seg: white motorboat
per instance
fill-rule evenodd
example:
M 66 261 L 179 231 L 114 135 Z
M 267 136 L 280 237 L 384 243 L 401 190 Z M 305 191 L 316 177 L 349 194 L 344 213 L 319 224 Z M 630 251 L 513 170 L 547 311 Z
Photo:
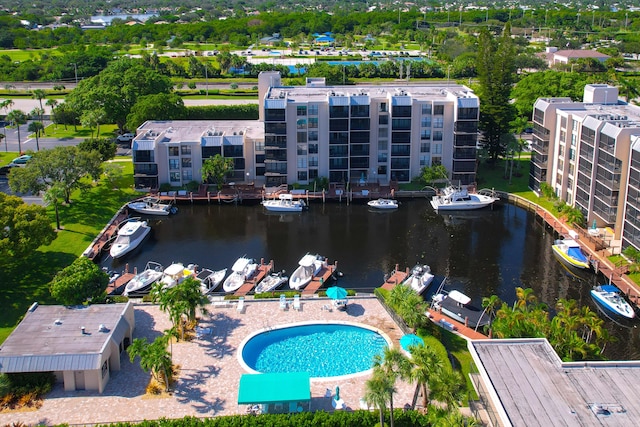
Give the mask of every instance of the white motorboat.
M 590 265 L 589 260 L 582 250 L 579 243 L 572 239 L 559 239 L 554 242 L 552 249 L 554 253 L 562 262 L 571 267 L 582 269 L 589 269 Z
M 208 294 L 216 289 L 220 284 L 223 280 L 226 275 L 227 268 L 221 270 L 215 271 L 208 269 L 204 269 L 197 273 L 196 278 L 198 280 L 201 282 L 201 290 L 204 295 Z
M 188 277 L 194 276 L 195 272 L 195 266 L 191 264 L 186 267 L 181 263 L 173 263 L 164 270 L 162 279 L 159 281 L 162 285 L 162 289 L 168 289 L 174 287 L 183 281 Z
M 299 265 L 289 279 L 290 288 L 298 290 L 304 288 L 312 279 L 316 275 L 323 269 L 327 267 L 327 262 L 325 257 L 317 255 L 306 254 L 299 262 Z
M 368 206 L 376 209 L 387 210 L 393 210 L 398 208 L 398 203 L 396 200 L 380 198 L 378 199 L 369 201 L 367 204 Z
M 593 299 L 604 309 L 610 313 L 630 319 L 633 319 L 636 315 L 635 311 L 629 303 L 622 297 L 621 292 L 615 285 L 600 285 L 595 287 L 590 291 Z
M 500 198 L 497 197 L 475 193 L 470 193 L 465 189 L 453 186 L 448 186 L 442 190 L 441 194 L 434 196 L 430 202 L 435 211 L 470 210 L 483 208 L 492 204 Z
M 135 220 L 132 219 L 125 223 L 118 231 L 117 236 L 110 249 L 110 255 L 115 259 L 123 256 L 137 247 L 149 233 L 151 229 L 148 225 L 147 221 Z
M 284 275 L 284 271 L 272 273 L 267 276 L 259 283 L 255 289 L 255 293 L 262 293 L 271 291 L 276 289 L 288 280 L 288 276 Z
M 132 278 L 126 285 L 122 295 L 130 297 L 137 296 L 141 296 L 149 293 L 153 284 L 162 278 L 163 274 L 163 266 L 158 263 L 149 261 L 143 271 Z
M 306 206 L 303 200 L 294 200 L 292 194 L 281 194 L 278 199 L 274 199 L 266 200 L 262 201 L 262 205 L 269 211 L 276 212 L 301 212 Z
M 258 265 L 252 258 L 241 257 L 232 265 L 232 273 L 224 280 L 223 287 L 224 291 L 228 293 L 235 291 L 241 287 L 245 282 L 251 278 L 257 269 Z
M 141 200 L 131 202 L 127 204 L 128 208 L 138 213 L 146 215 L 161 215 L 165 216 L 177 212 L 177 208 L 167 203 L 161 203 L 159 199 L 152 197 L 146 197 Z
M 435 276 L 431 273 L 431 268 L 427 265 L 417 265 L 412 269 L 410 274 L 404 283 L 410 286 L 414 291 L 420 295 L 426 290 L 433 281 Z
M 482 310 L 470 304 L 471 300 L 468 296 L 456 290 L 452 290 L 447 293 L 443 291 L 439 292 L 433 296 L 433 309 L 440 311 L 445 315 L 459 322 L 467 325 L 471 328 L 479 328 L 490 324 L 489 316 Z

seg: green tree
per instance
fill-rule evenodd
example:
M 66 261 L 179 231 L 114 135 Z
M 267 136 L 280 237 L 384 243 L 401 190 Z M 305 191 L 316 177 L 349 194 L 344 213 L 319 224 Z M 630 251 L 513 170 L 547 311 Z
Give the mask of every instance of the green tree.
M 39 149 L 39 136 L 40 132 L 44 129 L 44 126 L 42 122 L 36 121 L 34 121 L 28 124 L 28 131 L 31 132 L 35 134 L 37 151 L 41 151 Z
M 56 274 L 49 286 L 51 294 L 56 300 L 65 305 L 78 305 L 96 298 L 100 298 L 104 296 L 109 280 L 108 275 L 96 264 L 84 256 L 81 256 L 68 266 Z
M 383 372 L 374 370 L 372 377 L 366 381 L 364 399 L 367 404 L 378 408 L 380 419 L 380 426 L 384 427 L 384 415 L 389 397 L 394 391 L 394 385 L 390 378 L 386 376 Z
M 450 366 L 433 373 L 430 379 L 431 397 L 440 402 L 444 403 L 449 411 L 453 410 L 459 406 L 459 402 L 465 397 L 466 389 L 466 385 L 464 380 L 459 372 L 454 371 Z
M 28 116 L 21 110 L 12 110 L 7 114 L 6 119 L 15 125 L 17 129 L 18 137 L 19 153 L 22 154 L 21 139 L 20 129 L 20 125 L 27 123 Z
M 140 338 L 134 339 L 132 343 L 127 349 L 131 363 L 136 357 L 140 357 L 140 366 L 146 372 L 150 371 L 156 380 L 165 384 L 166 390 L 168 390 L 170 382 L 172 369 L 172 359 L 170 354 L 167 350 L 167 345 L 170 338 L 169 335 L 160 335 L 152 343 L 148 343 L 146 338 Z
M 161 310 L 168 313 L 175 329 L 180 332 L 182 337 L 184 337 L 185 326 L 182 321 L 184 315 L 189 323 L 195 323 L 197 311 L 199 307 L 202 313 L 206 313 L 205 305 L 210 301 L 202 293 L 200 287 L 200 282 L 192 277 L 187 277 L 183 281 L 168 289 L 163 287 L 163 284 L 157 283 L 152 290 L 152 297 L 154 302 L 158 302 Z
M 60 186 L 61 185 L 54 185 L 47 189 L 44 194 L 43 197 L 44 202 L 48 205 L 53 204 L 55 213 L 56 223 L 56 229 L 61 231 L 61 227 L 59 211 L 59 205 L 64 196 L 64 192 Z
M 437 372 L 443 369 L 443 364 L 441 360 L 434 350 L 425 346 L 413 346 L 411 354 L 413 365 L 410 377 L 416 384 L 417 389 L 422 387 L 423 399 L 423 407 L 426 409 L 429 403 L 429 382 L 432 375 Z
M 187 117 L 187 110 L 181 97 L 176 94 L 161 93 L 161 94 L 146 95 L 139 98 L 135 105 L 131 108 L 131 112 L 127 115 L 126 129 L 136 129 L 147 120 L 179 120 Z
M 411 363 L 409 360 L 399 349 L 386 347 L 384 350 L 383 355 L 378 354 L 374 356 L 373 364 L 374 370 L 379 370 L 381 374 L 387 377 L 390 382 L 394 385 L 398 379 L 406 379 L 410 378 L 411 370 Z M 394 427 L 394 420 L 393 411 L 394 413 L 393 397 L 395 390 L 393 386 L 389 390 L 390 418 L 390 426 Z
M 233 159 L 229 158 L 223 158 L 220 154 L 216 154 L 214 157 L 210 157 L 203 162 L 202 171 L 203 181 L 207 182 L 212 179 L 220 190 L 224 182 L 224 178 L 234 170 L 234 166 Z
M 97 180 L 101 173 L 101 164 L 100 153 L 96 151 L 83 151 L 74 146 L 60 146 L 49 150 L 43 150 L 34 154 L 31 160 L 23 168 L 14 168 L 9 178 L 9 187 L 16 192 L 36 192 L 44 191 L 57 184 L 64 193 L 64 199 L 66 203 L 70 203 L 71 191 L 83 186 L 82 178 L 89 177 Z
M 448 172 L 444 166 L 440 164 L 436 165 L 422 167 L 421 178 L 426 185 L 433 185 L 436 180 L 448 179 Z
M 86 139 L 81 142 L 77 146 L 79 150 L 87 152 L 96 151 L 100 153 L 100 158 L 103 163 L 114 158 L 117 152 L 117 145 L 112 139 L 108 138 L 92 138 L 90 139 Z
M 46 213 L 46 209 L 41 206 L 29 204 L 25 204 L 21 198 L 0 192 L 0 263 L 13 257 L 24 257 L 42 245 L 48 245 L 55 239 L 56 233 L 51 225 L 51 221 Z
M 482 131 L 481 144 L 487 151 L 492 161 L 497 161 L 498 157 L 503 154 L 506 148 L 503 141 L 503 135 L 510 133 L 510 124 L 514 117 L 514 109 L 510 102 L 512 86 L 515 80 L 515 51 L 511 37 L 511 26 L 507 23 L 500 38 L 496 41 L 487 28 L 481 29 L 478 39 L 478 74 L 480 106 L 480 127 Z
M 124 176 L 124 170 L 123 166 L 113 162 L 110 162 L 104 165 L 104 173 L 107 180 L 111 186 L 111 188 L 115 189 L 118 183 Z
M 425 311 L 427 310 L 423 299 L 409 286 L 404 284 L 401 284 L 394 287 L 391 291 L 389 298 L 389 302 L 410 328 L 415 329 L 426 322 L 426 318 Z

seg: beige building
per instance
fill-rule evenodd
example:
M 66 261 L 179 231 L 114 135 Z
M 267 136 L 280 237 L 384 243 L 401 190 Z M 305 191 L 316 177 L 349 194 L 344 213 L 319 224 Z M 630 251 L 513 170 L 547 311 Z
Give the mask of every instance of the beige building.
M 27 312 L 23 319 L 0 347 L 0 373 L 53 372 L 58 380 L 63 382 L 65 390 L 93 390 L 102 393 L 110 377 L 111 371 L 120 371 L 122 353 L 131 342 L 135 325 L 133 304 L 129 303 L 123 304 L 100 304 L 71 307 L 55 305 L 39 305 L 35 302 Z

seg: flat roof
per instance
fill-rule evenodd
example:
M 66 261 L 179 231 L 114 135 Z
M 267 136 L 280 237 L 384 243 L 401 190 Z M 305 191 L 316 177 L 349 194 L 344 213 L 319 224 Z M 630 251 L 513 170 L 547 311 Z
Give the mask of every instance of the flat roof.
M 546 339 L 510 339 L 506 340 L 482 340 L 470 341 L 468 345 L 491 400 L 497 408 L 498 415 L 506 426 L 540 427 L 555 426 L 637 426 L 640 415 L 640 361 L 572 362 L 562 362 Z
M 238 395 L 238 404 L 259 404 L 289 402 L 297 402 L 308 401 L 311 399 L 310 384 L 310 375 L 306 372 L 294 372 L 291 373 L 243 374 L 240 379 Z
M 162 143 L 177 142 L 201 142 L 202 137 L 207 136 L 209 132 L 221 135 L 228 136 L 245 135 L 247 138 L 256 140 L 264 138 L 264 123 L 256 120 L 150 120 L 144 123 L 138 128 L 136 140 L 144 140 L 148 132 L 152 140 L 163 132 Z
M 0 347 L 0 372 L 22 372 L 53 371 L 71 369 L 100 369 L 99 357 L 108 341 L 112 339 L 118 344 L 130 326 L 123 315 L 128 309 L 133 310 L 130 302 L 125 304 L 97 304 L 86 306 L 39 305 L 33 310 L 28 311 L 22 320 Z M 105 326 L 101 331 L 100 325 Z

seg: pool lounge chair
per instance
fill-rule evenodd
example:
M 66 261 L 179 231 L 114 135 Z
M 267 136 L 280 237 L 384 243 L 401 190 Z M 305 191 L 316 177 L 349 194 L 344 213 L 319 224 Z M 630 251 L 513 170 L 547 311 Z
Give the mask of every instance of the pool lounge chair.
M 281 294 L 280 297 L 280 302 L 279 306 L 281 310 L 286 310 L 287 306 L 286 298 L 284 294 Z
M 238 301 L 237 307 L 237 311 L 240 313 L 243 313 L 244 311 L 244 304 L 245 300 L 244 297 L 240 297 Z
M 300 311 L 301 309 L 300 295 L 295 295 L 293 301 L 293 306 L 294 310 Z

